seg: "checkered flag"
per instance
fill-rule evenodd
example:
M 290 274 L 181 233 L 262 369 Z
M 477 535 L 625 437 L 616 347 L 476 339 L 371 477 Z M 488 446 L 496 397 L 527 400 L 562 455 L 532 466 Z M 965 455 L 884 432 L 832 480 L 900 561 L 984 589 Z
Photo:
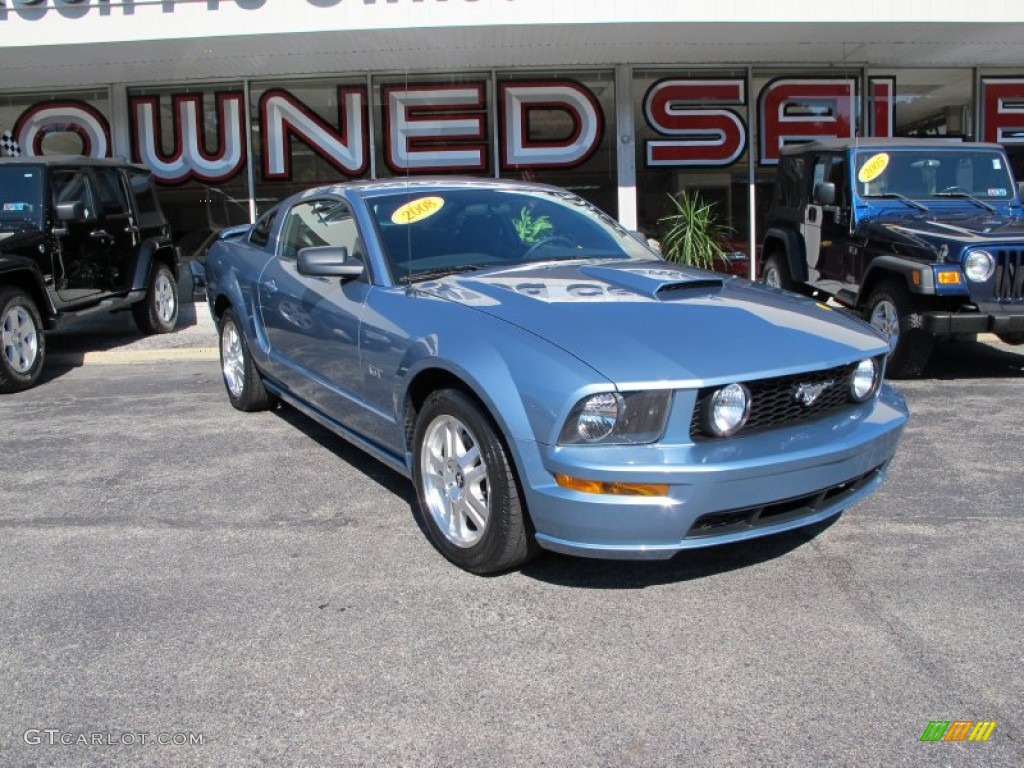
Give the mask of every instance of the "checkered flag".
M 4 131 L 0 137 L 0 156 L 13 157 L 19 157 L 22 153 L 20 146 L 9 131 Z

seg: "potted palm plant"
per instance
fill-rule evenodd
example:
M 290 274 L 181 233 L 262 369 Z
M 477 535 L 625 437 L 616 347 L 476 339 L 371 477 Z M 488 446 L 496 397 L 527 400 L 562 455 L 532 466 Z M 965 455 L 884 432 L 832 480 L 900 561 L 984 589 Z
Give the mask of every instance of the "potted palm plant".
M 661 218 L 658 222 L 665 226 L 660 242 L 662 255 L 669 261 L 705 269 L 713 269 L 716 261 L 728 264 L 728 257 L 721 244 L 731 235 L 731 229 L 718 223 L 714 210 L 714 203 L 705 202 L 698 192 L 685 190 L 669 195 L 675 212 Z

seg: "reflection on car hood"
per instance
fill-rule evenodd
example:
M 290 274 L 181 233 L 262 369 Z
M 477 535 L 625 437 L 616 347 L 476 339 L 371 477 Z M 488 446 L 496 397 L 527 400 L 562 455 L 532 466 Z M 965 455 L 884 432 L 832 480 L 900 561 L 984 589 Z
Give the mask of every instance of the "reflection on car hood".
M 943 243 L 977 246 L 1005 241 L 1024 241 L 1024 220 L 980 212 L 934 216 L 922 214 L 872 218 L 864 222 L 859 229 L 859 234 L 871 238 L 881 237 L 888 241 L 905 242 L 912 245 L 933 247 Z
M 886 344 L 863 323 L 840 310 L 742 280 L 656 261 L 547 263 L 449 277 L 417 286 L 424 292 L 471 307 L 535 333 L 580 358 L 620 386 L 657 381 L 669 386 L 778 375 L 840 365 L 856 358 L 885 352 Z

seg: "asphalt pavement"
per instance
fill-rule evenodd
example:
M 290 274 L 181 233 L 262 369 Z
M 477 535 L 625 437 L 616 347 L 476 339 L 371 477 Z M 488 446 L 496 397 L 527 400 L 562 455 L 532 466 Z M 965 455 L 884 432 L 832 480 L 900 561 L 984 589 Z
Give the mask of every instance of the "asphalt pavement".
M 945 345 L 921 380 L 900 383 L 913 415 L 883 489 L 829 524 L 756 542 L 691 552 L 664 563 L 599 562 L 547 554 L 520 570 L 488 579 L 465 574 L 437 555 L 418 527 L 408 482 L 288 408 L 248 415 L 230 408 L 217 370 L 215 333 L 201 303 L 191 324 L 166 337 L 137 338 L 126 315 L 101 320 L 92 334 L 67 331 L 50 339 L 51 364 L 38 388 L 0 399 L 2 474 L 0 499 L 0 766 L 1021 766 L 1024 762 L 1024 679 L 1021 468 L 1023 350 L 993 343 Z M 988 742 L 921 742 L 932 721 L 995 721 Z

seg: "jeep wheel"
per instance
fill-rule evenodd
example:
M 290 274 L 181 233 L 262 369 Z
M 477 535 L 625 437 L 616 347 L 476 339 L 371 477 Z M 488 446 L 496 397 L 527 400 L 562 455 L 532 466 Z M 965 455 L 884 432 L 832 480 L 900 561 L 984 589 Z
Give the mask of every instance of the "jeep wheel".
M 793 290 L 793 284 L 789 277 L 788 271 L 781 255 L 777 253 L 773 253 L 767 257 L 762 269 L 761 282 L 768 286 L 786 290 Z
M 172 271 L 164 263 L 156 262 L 152 266 L 145 298 L 132 306 L 133 317 L 140 330 L 145 334 L 161 334 L 173 331 L 177 323 L 179 307 L 177 285 Z
M 42 331 L 41 316 L 33 300 L 22 290 L 8 287 L 0 290 L 0 327 L 2 331 L 2 341 L 0 345 L 0 393 L 11 393 L 30 388 L 37 382 L 43 366 L 45 350 L 45 337 Z
M 900 280 L 888 280 L 872 290 L 865 312 L 865 319 L 888 339 L 890 352 L 887 367 L 887 374 L 894 378 L 909 378 L 919 376 L 928 362 L 934 343 L 934 338 L 922 329 L 921 304 L 907 289 Z
M 226 310 L 220 320 L 220 354 L 222 374 L 231 405 L 241 411 L 250 412 L 270 409 L 276 402 L 276 398 L 267 392 L 259 375 L 236 317 L 231 310 Z

